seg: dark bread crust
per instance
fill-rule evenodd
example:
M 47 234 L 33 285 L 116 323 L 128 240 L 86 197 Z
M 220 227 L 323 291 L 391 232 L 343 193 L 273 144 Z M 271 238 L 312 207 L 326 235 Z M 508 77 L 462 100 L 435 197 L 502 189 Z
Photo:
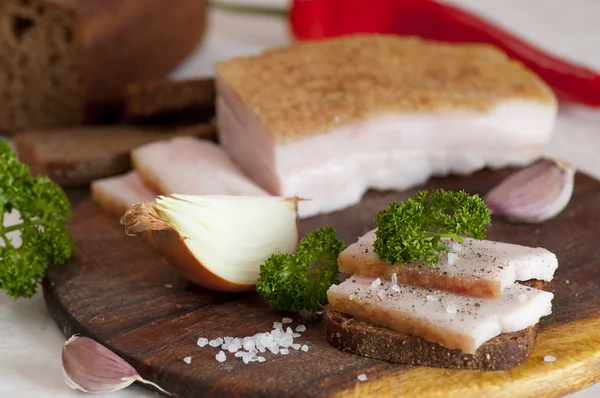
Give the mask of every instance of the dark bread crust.
M 211 122 L 173 128 L 145 128 L 121 125 L 109 126 L 80 127 L 21 132 L 13 136 L 19 160 L 27 164 L 34 175 L 46 175 L 60 185 L 66 187 L 87 185 L 94 180 L 124 173 L 131 169 L 130 152 L 138 147 L 155 141 L 166 140 L 180 136 L 192 136 L 205 139 L 216 140 L 216 128 Z
M 214 78 L 204 78 L 200 79 L 190 79 L 181 81 L 159 80 L 132 84 L 126 87 L 124 99 L 123 121 L 129 123 L 159 123 L 173 119 L 198 122 L 206 120 L 215 115 L 216 90 Z
M 175 7 L 171 1 L 156 0 L 1 0 L 0 6 L 0 97 L 2 104 L 0 111 L 0 131 L 11 133 L 22 129 L 61 127 L 97 122 L 103 112 L 93 113 L 99 109 L 120 105 L 125 85 L 132 83 L 164 78 L 197 47 L 205 32 L 207 0 L 178 0 Z
M 361 321 L 351 316 L 332 310 L 328 310 L 325 317 L 327 339 L 330 344 L 340 350 L 363 356 L 407 365 L 465 369 L 496 370 L 508 369 L 517 366 L 526 361 L 535 346 L 537 331 L 537 325 L 519 332 L 502 334 L 483 344 L 474 355 L 465 354 L 460 350 L 452 350 L 419 337 L 398 332 Z
M 446 348 L 438 344 L 416 336 L 400 333 L 387 328 L 367 323 L 340 312 L 328 309 L 325 318 L 327 341 L 333 346 L 343 351 L 371 358 L 409 365 L 446 368 L 492 370 L 503 370 L 513 368 L 525 362 L 535 347 L 538 325 L 533 326 L 519 332 L 502 334 L 488 341 L 481 346 L 474 355 L 464 353 L 460 350 Z M 539 289 L 548 290 L 549 282 L 531 280 L 520 283 Z

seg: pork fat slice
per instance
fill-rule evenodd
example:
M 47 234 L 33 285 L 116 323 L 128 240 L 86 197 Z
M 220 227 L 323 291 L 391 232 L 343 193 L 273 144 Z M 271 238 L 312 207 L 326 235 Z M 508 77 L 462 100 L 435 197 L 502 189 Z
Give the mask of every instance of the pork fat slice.
M 418 336 L 451 349 L 459 349 L 468 354 L 474 354 L 481 345 L 499 334 L 520 331 L 538 323 L 541 317 L 551 314 L 553 294 L 518 284 L 514 284 L 506 288 L 500 300 L 474 298 L 459 296 L 449 293 L 405 285 L 400 285 L 399 292 L 393 291 L 391 282 L 383 282 L 378 288 L 372 289 L 373 279 L 352 276 L 339 285 L 333 285 L 328 289 L 329 308 L 355 317 L 360 320 L 395 330 L 399 332 Z
M 104 209 L 120 217 L 131 207 L 135 204 L 151 201 L 155 199 L 157 194 L 145 186 L 136 172 L 132 171 L 126 174 L 98 180 L 92 182 L 91 187 L 91 193 L 94 200 L 97 203 Z
M 132 161 L 134 168 L 147 186 L 164 195 L 175 194 L 208 195 L 234 195 L 257 196 L 268 195 L 268 193 L 259 187 L 235 165 L 221 147 L 212 142 L 191 137 L 182 137 L 170 140 L 155 142 L 135 149 L 132 153 Z
M 525 165 L 540 157 L 551 136 L 557 110 L 557 101 L 551 89 L 536 75 L 491 46 L 479 44 L 448 44 L 384 35 L 360 35 L 298 44 L 268 51 L 261 55 L 230 60 L 216 64 L 218 128 L 221 142 L 235 162 L 269 193 L 282 196 L 297 196 L 311 200 L 299 203 L 300 216 L 305 217 L 337 210 L 358 203 L 367 189 L 402 190 L 420 184 L 432 176 L 469 173 L 487 166 L 494 168 Z
M 449 248 L 450 255 L 456 258 L 449 262 L 448 253 L 441 253 L 439 263 L 430 265 L 420 263 L 393 266 L 382 261 L 372 248 L 376 238 L 374 229 L 363 236 L 355 243 L 346 248 L 337 258 L 340 271 L 349 274 L 356 274 L 367 277 L 391 280 L 392 274 L 396 274 L 399 283 L 442 290 L 466 296 L 498 299 L 504 290 L 516 281 L 535 279 L 551 281 L 558 266 L 557 258 L 553 253 L 543 248 L 534 248 L 501 242 L 465 238 L 458 248 L 453 248 L 453 241 L 445 239 L 441 241 Z

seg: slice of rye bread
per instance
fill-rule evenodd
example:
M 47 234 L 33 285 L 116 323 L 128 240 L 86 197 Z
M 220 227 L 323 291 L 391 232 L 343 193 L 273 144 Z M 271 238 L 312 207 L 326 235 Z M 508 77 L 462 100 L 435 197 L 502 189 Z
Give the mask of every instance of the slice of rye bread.
M 177 81 L 165 80 L 157 80 L 148 82 L 131 84 L 125 90 L 122 120 L 127 123 L 145 124 L 150 123 L 154 124 L 168 122 L 173 119 L 197 122 L 204 121 L 215 115 L 215 108 L 216 92 L 214 78 L 202 78 Z
M 0 131 L 11 132 L 21 130 L 79 125 L 85 121 L 87 108 L 94 109 L 121 100 L 125 86 L 134 82 L 165 78 L 178 64 L 194 50 L 204 36 L 208 0 L 178 0 L 176 8 L 168 0 L 1 0 L 0 5 L 0 101 Z
M 18 157 L 21 161 L 29 165 L 33 174 L 49 176 L 52 180 L 64 187 L 81 186 L 87 185 L 94 180 L 124 173 L 131 169 L 130 153 L 133 149 L 151 142 L 170 139 L 179 136 L 192 136 L 212 140 L 216 140 L 216 128 L 211 122 L 173 128 L 146 128 L 121 125 L 107 126 L 79 127 L 22 132 L 15 135 L 14 140 Z
M 538 324 L 518 332 L 501 334 L 483 344 L 474 355 L 464 353 L 460 350 L 447 348 L 417 336 L 400 333 L 396 331 L 359 320 L 349 315 L 336 311 L 328 309 L 325 318 L 327 341 L 333 346 L 343 351 L 367 357 L 408 365 L 447 368 L 490 370 L 502 370 L 515 367 L 525 362 L 535 347 Z M 545 290 L 549 288 L 549 283 L 536 280 L 532 280 L 522 283 L 532 287 Z

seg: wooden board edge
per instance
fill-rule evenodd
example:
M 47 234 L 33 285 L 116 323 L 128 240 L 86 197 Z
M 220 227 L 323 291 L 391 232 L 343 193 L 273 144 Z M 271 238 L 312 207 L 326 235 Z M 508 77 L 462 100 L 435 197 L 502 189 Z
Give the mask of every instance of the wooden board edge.
M 426 398 L 439 397 L 450 398 L 511 397 L 560 397 L 580 390 L 600 381 L 600 316 L 542 330 L 538 335 L 536 347 L 526 363 L 521 366 L 505 371 L 478 371 L 413 367 L 398 376 L 385 376 L 362 383 L 357 381 L 354 387 L 336 394 L 334 398 L 348 398 L 360 396 L 388 397 L 409 395 L 415 398 Z M 556 362 L 544 362 L 544 356 L 556 356 Z M 562 379 L 559 385 L 548 381 Z M 506 379 L 513 379 L 508 385 L 502 381 Z M 422 383 L 427 379 L 430 383 Z
M 560 397 L 580 390 L 600 381 L 600 316 L 560 325 L 540 331 L 535 349 L 526 363 L 521 366 L 505 371 L 482 371 L 413 367 L 399 375 L 385 376 L 362 382 L 356 381 L 354 386 L 335 394 L 334 398 L 348 398 L 362 396 L 390 397 L 407 394 L 415 398 L 430 398 L 434 397 L 455 398 L 478 398 L 483 396 L 504 397 Z M 67 312 L 58 298 L 52 294 L 53 287 L 46 277 L 42 284 L 45 303 L 52 317 L 62 332 L 66 339 L 77 334 L 98 340 L 96 336 L 84 327 L 77 319 Z M 556 362 L 545 362 L 544 357 L 548 355 L 556 357 Z M 561 379 L 560 386 L 547 381 Z M 502 381 L 508 378 L 514 381 L 508 385 Z M 145 384 L 139 384 L 154 391 L 159 391 Z M 428 379 L 430 383 L 421 383 Z M 107 348 L 114 350 L 109 344 Z
M 99 338 L 88 330 L 74 317 L 68 313 L 56 295 L 53 296 L 54 286 L 46 276 L 42 282 L 43 297 L 48 311 L 57 326 L 61 331 L 65 338 L 65 341 L 74 335 L 77 335 L 91 338 L 99 342 Z M 163 396 L 169 396 L 169 395 L 149 384 L 136 381 L 135 384 L 155 392 Z M 109 345 L 104 345 L 111 350 L 115 352 L 115 349 Z M 154 380 L 150 380 L 148 381 L 157 382 Z

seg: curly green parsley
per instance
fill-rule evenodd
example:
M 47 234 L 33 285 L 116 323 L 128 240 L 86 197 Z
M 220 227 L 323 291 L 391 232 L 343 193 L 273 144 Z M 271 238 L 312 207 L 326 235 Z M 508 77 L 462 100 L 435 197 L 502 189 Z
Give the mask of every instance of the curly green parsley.
M 274 309 L 285 311 L 293 311 L 306 310 L 312 312 L 321 310 L 328 302 L 326 292 L 331 285 L 339 283 L 339 273 L 337 259 L 339 254 L 344 248 L 344 243 L 337 239 L 335 228 L 328 226 L 311 232 L 301 239 L 296 254 L 287 254 L 277 253 L 268 258 L 261 267 L 259 277 L 257 281 L 257 290 L 259 294 L 266 298 Z
M 375 222 L 377 227 L 374 251 L 382 260 L 392 264 L 408 264 L 421 259 L 428 265 L 439 261 L 438 254 L 448 249 L 441 243 L 441 238 L 450 238 L 460 243 L 464 235 L 480 240 L 485 238 L 485 228 L 491 221 L 490 212 L 482 199 L 477 195 L 470 195 L 463 191 L 454 192 L 440 189 L 432 192 L 424 191 L 419 192 L 412 198 L 400 203 L 390 203 L 386 209 L 381 211 L 377 214 Z
M 33 296 L 37 289 L 37 285 L 41 281 L 50 262 L 63 263 L 73 255 L 74 247 L 70 236 L 67 232 L 65 224 L 71 214 L 69 201 L 62 189 L 46 177 L 32 177 L 27 166 L 19 162 L 6 141 L 0 141 L 0 289 L 5 290 L 7 294 L 16 298 Z M 5 215 L 15 210 L 21 215 L 17 225 L 5 226 Z M 14 244 L 14 232 L 20 232 L 21 245 Z

